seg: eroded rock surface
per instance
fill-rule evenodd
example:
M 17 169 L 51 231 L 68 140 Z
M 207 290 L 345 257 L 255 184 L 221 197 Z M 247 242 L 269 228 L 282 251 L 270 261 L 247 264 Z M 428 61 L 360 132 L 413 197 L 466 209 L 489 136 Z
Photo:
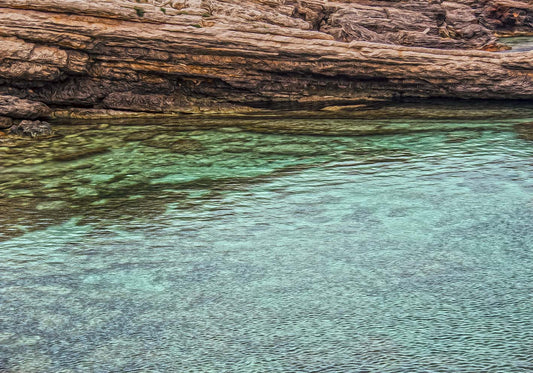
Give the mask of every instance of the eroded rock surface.
M 43 103 L 19 98 L 11 96 L 0 95 L 0 116 L 4 116 L 14 118 L 22 118 L 35 119 L 41 117 L 47 117 L 50 113 L 50 108 Z
M 533 99 L 533 52 L 501 54 L 483 50 L 499 50 L 495 34 L 527 34 L 533 32 L 533 4 L 529 1 L 493 0 L 434 1 L 420 0 L 396 1 L 254 0 L 97 0 L 88 2 L 79 0 L 0 0 L 0 117 L 25 119 L 43 119 L 49 115 L 48 107 L 63 110 L 72 108 L 160 113 L 167 112 L 242 111 L 252 108 L 294 108 L 345 105 L 372 100 L 387 100 L 399 98 Z

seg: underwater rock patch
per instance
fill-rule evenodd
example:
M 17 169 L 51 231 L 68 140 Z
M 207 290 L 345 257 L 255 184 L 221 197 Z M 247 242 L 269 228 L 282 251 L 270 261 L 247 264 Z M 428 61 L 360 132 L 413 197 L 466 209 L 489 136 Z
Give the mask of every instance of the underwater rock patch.
M 533 141 L 533 122 L 524 122 L 526 123 L 521 123 L 514 126 L 514 128 L 520 138 L 527 140 Z
M 107 153 L 110 149 L 107 147 L 97 147 L 99 148 L 84 149 L 80 151 L 67 153 L 56 155 L 52 160 L 57 161 L 65 162 L 72 161 L 88 157 L 99 154 Z
M 159 135 L 142 142 L 143 145 L 151 147 L 163 149 L 167 149 L 174 153 L 183 153 L 183 154 L 202 150 L 204 148 L 201 142 L 197 140 L 193 139 L 181 139 L 175 140 L 175 138 L 171 136 L 163 135 Z
M 52 133 L 52 129 L 50 123 L 45 121 L 33 120 L 24 120 L 19 123 L 9 128 L 9 132 L 12 134 L 23 136 L 35 137 L 51 135 Z
M 131 142 L 148 140 L 152 138 L 156 135 L 155 133 L 145 132 L 134 132 L 124 137 L 123 140 L 127 142 Z
M 191 139 L 180 139 L 171 144 L 170 150 L 175 153 L 189 153 L 199 151 L 203 149 L 204 147 L 199 141 Z

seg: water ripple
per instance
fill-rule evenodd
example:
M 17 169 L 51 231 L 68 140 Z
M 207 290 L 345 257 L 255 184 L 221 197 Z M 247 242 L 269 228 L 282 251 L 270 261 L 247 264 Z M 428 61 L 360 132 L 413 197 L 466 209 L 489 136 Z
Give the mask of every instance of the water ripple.
M 466 129 L 463 121 L 457 131 L 423 131 L 368 136 L 336 136 L 272 135 L 241 128 L 171 132 L 166 125 L 148 137 L 142 127 L 98 129 L 61 137 L 28 150 L 30 159 L 44 159 L 38 164 L 10 163 L 21 155 L 9 147 L 1 175 L 2 234 L 0 272 L 0 372 L 430 372 L 532 372 L 533 315 L 531 311 L 533 256 L 532 143 L 510 127 L 505 130 Z M 74 157 L 80 143 L 109 150 Z M 110 141 L 112 134 L 127 140 Z M 67 145 L 68 155 L 57 160 Z

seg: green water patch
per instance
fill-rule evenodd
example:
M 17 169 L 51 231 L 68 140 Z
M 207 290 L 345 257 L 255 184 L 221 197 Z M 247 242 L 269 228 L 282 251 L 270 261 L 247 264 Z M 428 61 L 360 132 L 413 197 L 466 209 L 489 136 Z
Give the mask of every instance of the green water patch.
M 374 164 L 408 161 L 443 144 L 474 142 L 487 131 L 508 131 L 513 137 L 515 133 L 530 139 L 530 122 L 533 117 L 526 105 L 512 112 L 510 107 L 489 109 L 484 120 L 403 118 L 411 110 L 407 104 L 403 111 L 397 110 L 397 118 L 386 119 L 383 113 L 390 113 L 390 108 L 377 109 L 380 119 L 346 118 L 332 119 L 295 117 L 275 120 L 271 118 L 178 118 L 140 124 L 93 122 L 56 124 L 54 135 L 39 141 L 13 138 L 0 144 L 0 208 L 0 237 L 7 238 L 81 215 L 85 220 L 126 219 L 142 216 L 148 219 L 162 213 L 170 202 L 188 205 L 204 202 L 205 198 L 214 198 L 224 192 L 277 176 L 345 158 L 355 162 Z M 440 118 L 452 115 L 451 111 L 441 108 Z M 466 116 L 461 110 L 454 115 Z
M 499 41 L 508 46 L 512 48 L 505 52 L 509 53 L 510 52 L 524 52 L 533 50 L 533 36 L 519 36 L 517 37 L 510 37 L 500 38 Z

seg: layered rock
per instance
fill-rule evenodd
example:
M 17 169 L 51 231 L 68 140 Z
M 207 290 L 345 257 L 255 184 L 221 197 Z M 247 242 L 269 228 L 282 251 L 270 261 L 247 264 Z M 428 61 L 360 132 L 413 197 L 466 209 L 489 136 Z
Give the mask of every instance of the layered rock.
M 0 95 L 0 116 L 16 118 L 23 118 L 36 119 L 40 117 L 44 117 L 50 115 L 50 108 L 43 103 L 34 101 L 26 100 L 11 96 Z
M 362 101 L 404 98 L 517 99 L 533 99 L 533 52 L 499 54 L 478 49 L 499 49 L 493 32 L 532 32 L 532 4 L 507 0 L 469 1 L 409 1 L 243 0 L 99 0 L 88 2 L 77 0 L 0 0 L 0 117 L 40 120 L 48 115 L 45 104 L 55 110 L 74 108 L 160 113 L 167 112 L 239 111 L 251 108 L 295 108 L 353 104 Z M 38 114 L 21 115 L 15 110 L 17 98 L 42 105 Z

